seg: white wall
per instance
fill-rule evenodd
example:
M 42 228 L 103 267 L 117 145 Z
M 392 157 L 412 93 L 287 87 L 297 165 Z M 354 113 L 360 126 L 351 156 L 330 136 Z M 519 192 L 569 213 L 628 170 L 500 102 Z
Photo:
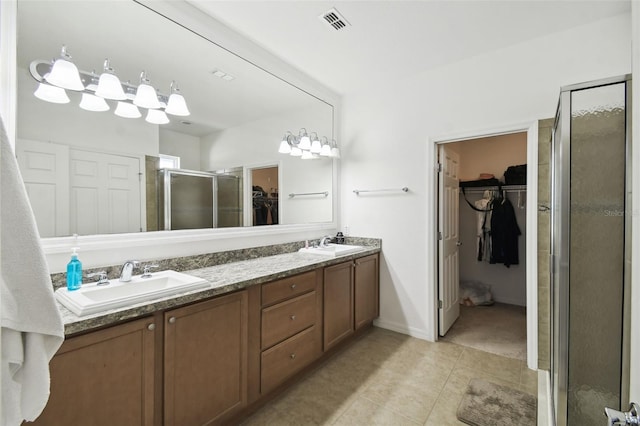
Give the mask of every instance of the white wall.
M 206 169 L 200 169 L 201 158 L 201 143 L 200 138 L 166 129 L 160 129 L 159 134 L 159 153 L 169 155 L 180 157 L 180 166 L 182 169 L 197 170 L 208 170 Z
M 341 226 L 350 226 L 350 234 L 382 238 L 380 326 L 400 331 L 431 340 L 435 339 L 434 331 L 435 183 L 433 138 L 523 123 L 554 115 L 560 86 L 631 72 L 630 15 L 621 15 L 476 57 L 383 86 L 379 84 L 343 97 L 343 118 L 342 205 Z M 409 186 L 408 194 L 361 197 L 351 193 L 353 188 L 381 188 Z

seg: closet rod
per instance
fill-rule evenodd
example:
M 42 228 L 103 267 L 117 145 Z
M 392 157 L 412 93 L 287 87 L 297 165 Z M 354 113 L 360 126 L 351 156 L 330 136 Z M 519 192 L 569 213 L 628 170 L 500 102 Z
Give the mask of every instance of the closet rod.
M 480 193 L 486 190 L 499 190 L 509 192 L 518 192 L 527 190 L 527 185 L 504 185 L 500 187 L 496 186 L 472 187 L 464 188 L 465 193 Z

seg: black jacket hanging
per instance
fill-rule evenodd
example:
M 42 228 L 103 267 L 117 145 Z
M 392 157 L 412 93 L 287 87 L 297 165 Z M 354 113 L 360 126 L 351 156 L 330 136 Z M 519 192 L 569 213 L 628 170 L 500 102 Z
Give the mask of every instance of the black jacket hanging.
M 507 198 L 495 200 L 492 205 L 491 228 L 492 247 L 490 263 L 503 263 L 506 267 L 519 264 L 518 245 L 518 237 L 522 234 L 517 223 L 514 209 L 511 203 Z

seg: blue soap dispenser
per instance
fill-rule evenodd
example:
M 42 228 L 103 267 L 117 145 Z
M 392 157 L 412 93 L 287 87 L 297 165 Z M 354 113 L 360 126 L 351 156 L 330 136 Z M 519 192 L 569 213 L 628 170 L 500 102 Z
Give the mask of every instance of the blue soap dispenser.
M 82 283 L 82 264 L 78 258 L 77 251 L 78 247 L 74 247 L 72 253 L 70 262 L 67 265 L 67 287 L 68 291 L 72 291 L 76 290 L 80 288 Z

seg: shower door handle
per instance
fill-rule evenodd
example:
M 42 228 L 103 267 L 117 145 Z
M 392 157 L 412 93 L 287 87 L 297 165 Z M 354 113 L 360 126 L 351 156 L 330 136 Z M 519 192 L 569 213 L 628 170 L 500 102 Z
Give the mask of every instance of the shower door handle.
M 636 403 L 631 403 L 629 411 L 623 412 L 613 409 L 606 407 L 605 406 L 604 413 L 607 418 L 607 426 L 612 426 L 640 425 L 640 406 Z

